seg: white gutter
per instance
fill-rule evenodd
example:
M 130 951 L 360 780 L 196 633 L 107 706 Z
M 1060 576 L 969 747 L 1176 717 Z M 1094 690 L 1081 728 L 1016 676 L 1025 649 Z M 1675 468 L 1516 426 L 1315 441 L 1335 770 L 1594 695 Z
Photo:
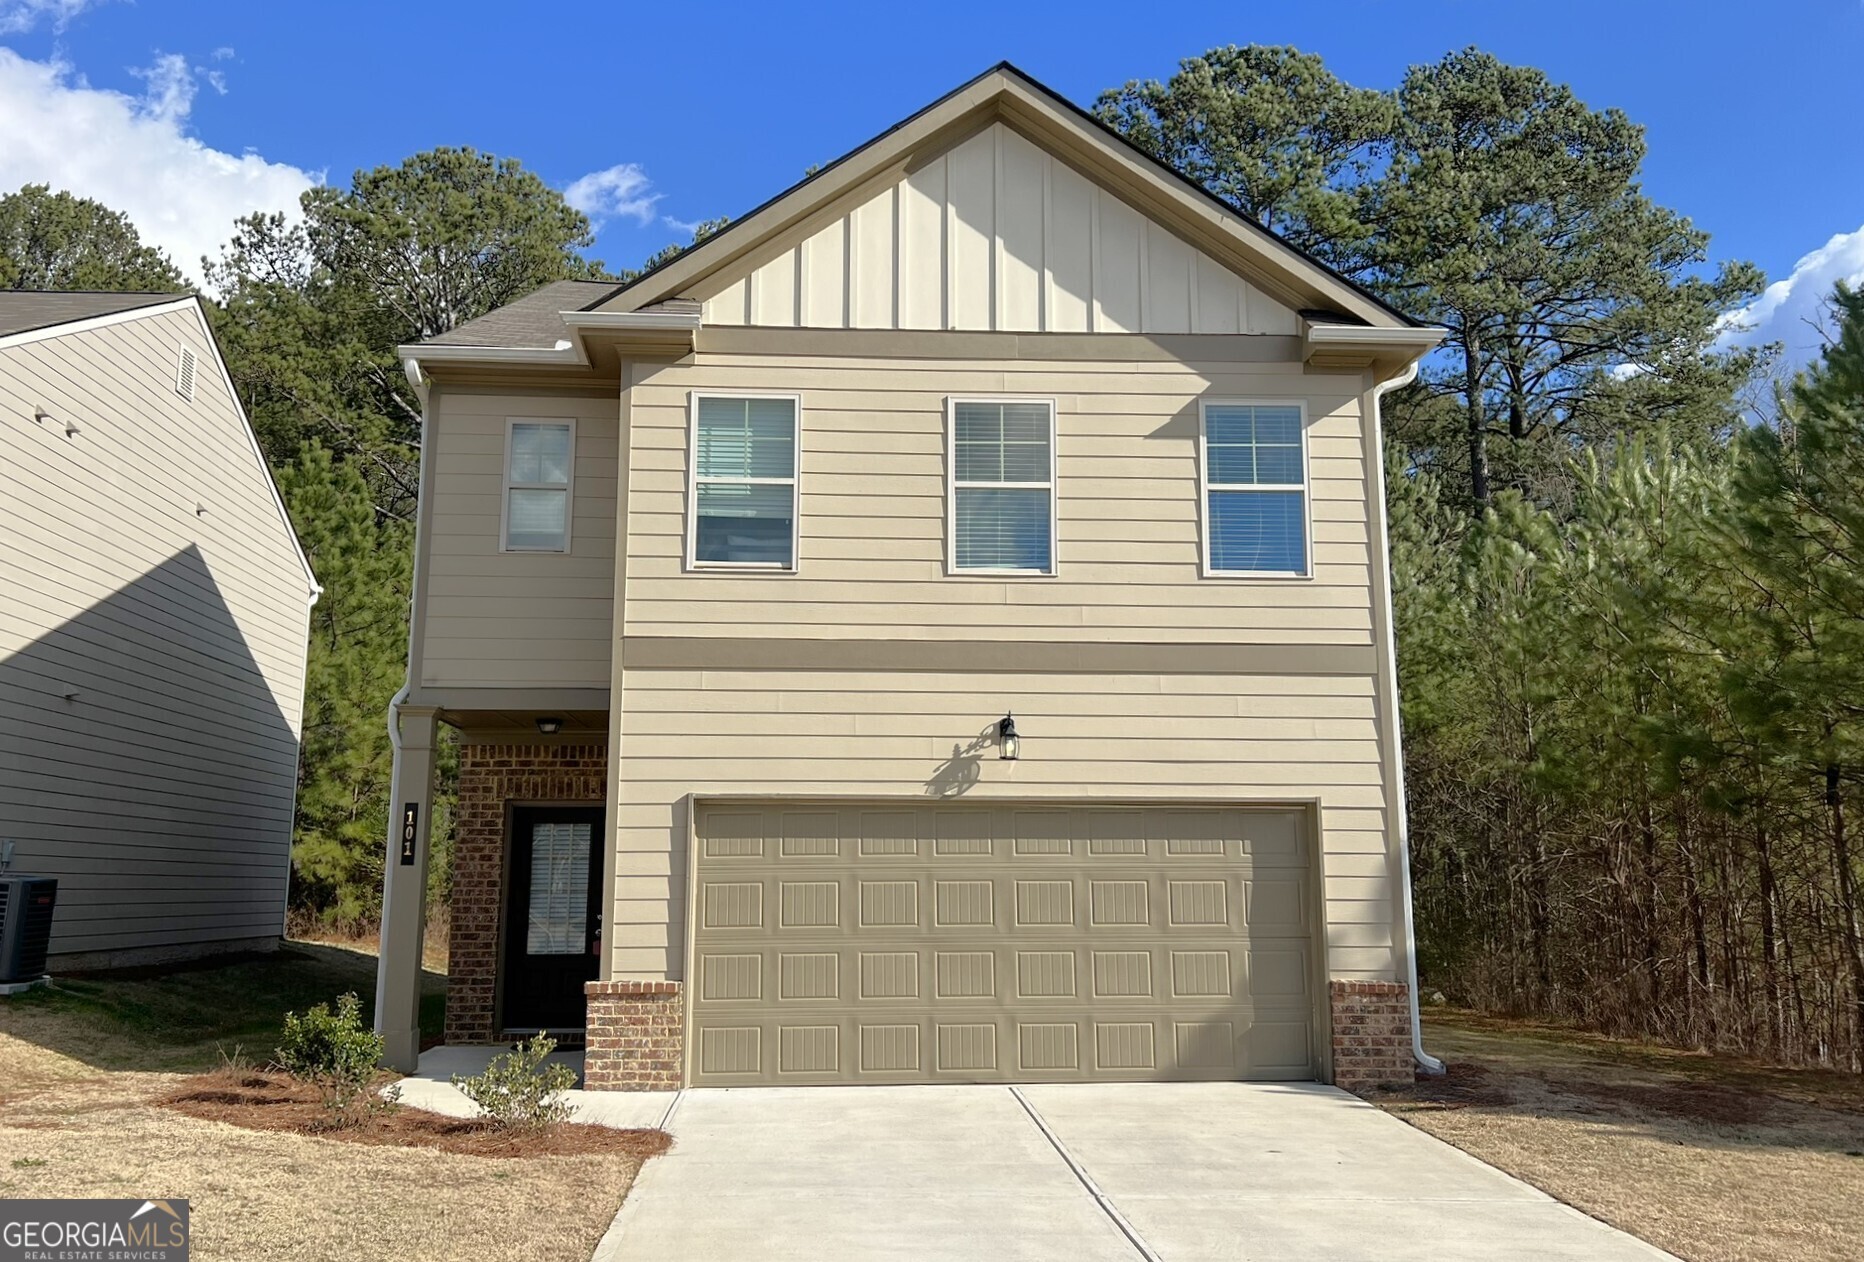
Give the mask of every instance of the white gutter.
M 1391 644 L 1384 666 L 1386 695 L 1390 698 L 1394 766 L 1396 770 L 1394 792 L 1407 966 L 1412 1050 L 1416 1064 L 1428 1076 L 1444 1075 L 1445 1064 L 1425 1051 L 1422 1042 L 1417 956 L 1408 831 L 1408 804 L 1405 786 L 1402 740 L 1402 722 L 1399 710 L 1388 507 L 1379 513 L 1382 554 L 1387 579 L 1382 586 L 1383 619 Z M 1397 377 L 1373 387 L 1373 450 L 1370 454 L 1376 476 L 1373 483 L 1373 493 L 1385 495 L 1385 473 L 1383 458 L 1382 396 L 1415 380 L 1420 368 L 1415 360 Z
M 542 366 L 562 365 L 588 368 L 589 361 L 580 349 L 567 340 L 559 340 L 552 348 L 541 348 L 447 345 L 416 345 L 397 347 L 397 353 L 403 357 L 404 370 L 419 374 L 418 359 L 436 363 L 485 363 Z M 406 368 L 411 363 L 416 365 L 411 371 Z

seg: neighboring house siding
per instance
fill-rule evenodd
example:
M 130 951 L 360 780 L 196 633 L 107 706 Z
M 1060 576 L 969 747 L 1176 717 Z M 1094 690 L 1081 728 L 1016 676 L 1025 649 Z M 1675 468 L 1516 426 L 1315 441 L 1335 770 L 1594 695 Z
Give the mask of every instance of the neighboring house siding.
M 13 871 L 53 874 L 62 881 L 53 947 L 57 953 L 163 948 L 278 935 L 283 927 L 303 693 L 309 580 L 211 346 L 192 310 L 182 310 L 0 349 L 0 839 L 16 842 Z M 186 344 L 199 356 L 193 402 L 174 392 L 177 353 Z
M 424 522 L 425 603 L 418 683 L 430 687 L 609 687 L 613 609 L 619 403 L 615 392 L 517 393 L 444 386 L 430 398 L 428 458 L 434 461 L 431 508 Z M 570 543 L 568 553 L 501 551 L 507 419 L 573 417 L 576 424 Z
M 1042 642 L 1184 642 L 1370 646 L 1372 639 L 1366 476 L 1359 377 L 1303 374 L 1297 366 L 1212 359 L 1184 363 L 1039 360 L 893 359 L 703 353 L 675 367 L 638 366 L 629 401 L 632 427 L 626 632 L 631 635 L 745 635 L 750 601 L 759 636 L 898 638 L 1013 639 Z M 689 391 L 792 391 L 801 395 L 799 572 L 764 576 L 683 572 Z M 946 576 L 945 400 L 950 396 L 1025 396 L 1055 400 L 1057 416 L 1057 574 L 1053 577 Z M 1200 577 L 1199 399 L 1307 400 L 1314 577 L 1287 581 Z
M 770 331 L 767 353 L 705 351 L 675 366 L 635 365 L 627 397 L 632 426 L 615 854 L 615 908 L 606 942 L 613 977 L 679 977 L 685 948 L 686 795 L 816 795 L 912 798 L 1318 802 L 1322 835 L 1328 971 L 1334 977 L 1388 981 L 1396 976 L 1393 885 L 1373 634 L 1362 379 L 1304 373 L 1291 362 L 1249 362 L 1284 339 L 1212 339 L 1183 361 L 940 357 L 925 343 L 909 358 L 780 353 L 818 335 Z M 789 391 L 802 396 L 799 572 L 751 576 L 684 572 L 688 392 Z M 1305 580 L 1201 579 L 1197 466 L 1200 399 L 1305 399 L 1309 421 L 1314 577 Z M 1053 397 L 1057 406 L 1057 576 L 947 577 L 945 400 L 952 395 Z M 1012 709 L 1025 739 L 1021 762 L 1001 763 L 987 729 Z
M 786 327 L 1177 334 L 1295 334 L 1300 321 L 1293 311 L 1002 123 L 995 123 L 775 251 L 712 293 L 701 286 L 706 324 Z

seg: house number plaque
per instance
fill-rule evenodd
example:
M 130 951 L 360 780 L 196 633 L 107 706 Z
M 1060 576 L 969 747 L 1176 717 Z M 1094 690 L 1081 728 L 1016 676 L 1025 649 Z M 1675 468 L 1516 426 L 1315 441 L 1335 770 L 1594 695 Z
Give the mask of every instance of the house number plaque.
M 401 826 L 399 863 L 405 866 L 414 864 L 417 840 L 419 804 L 411 802 L 404 805 Z

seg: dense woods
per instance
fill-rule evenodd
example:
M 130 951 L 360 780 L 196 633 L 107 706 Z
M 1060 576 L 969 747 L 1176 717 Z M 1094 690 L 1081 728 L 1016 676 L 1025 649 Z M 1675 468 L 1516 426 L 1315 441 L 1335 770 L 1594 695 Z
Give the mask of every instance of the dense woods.
M 1834 296 L 1827 354 L 1796 381 L 1773 383 L 1767 353 L 1727 347 L 1727 322 L 1762 286 L 1752 265 L 1711 259 L 1707 234 L 1642 193 L 1643 130 L 1615 110 L 1594 110 L 1539 72 L 1469 49 L 1410 70 L 1389 93 L 1346 86 L 1311 54 L 1252 45 L 1189 58 L 1169 80 L 1128 82 L 1097 102 L 1100 118 L 1239 209 L 1401 307 L 1450 330 L 1418 381 L 1386 400 L 1397 623 L 1423 987 L 1479 1006 L 1564 1017 L 1615 1032 L 1859 1068 L 1864 1049 L 1864 952 L 1855 800 L 1864 780 L 1864 296 Z M 589 222 L 519 164 L 465 150 L 437 150 L 306 194 L 299 219 L 251 218 L 207 270 L 230 363 L 326 592 L 314 613 L 293 898 L 307 915 L 367 927 L 379 901 L 389 759 L 382 714 L 402 678 L 419 411 L 392 353 L 554 279 L 606 274 L 587 257 Z M 0 200 L 0 284 L 17 287 L 167 288 L 180 279 L 119 214 L 31 186 Z

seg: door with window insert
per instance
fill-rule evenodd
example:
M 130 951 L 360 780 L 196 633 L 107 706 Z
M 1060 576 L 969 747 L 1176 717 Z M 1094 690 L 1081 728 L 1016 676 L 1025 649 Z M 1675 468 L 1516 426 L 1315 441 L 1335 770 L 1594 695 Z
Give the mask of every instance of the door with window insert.
M 601 924 L 603 811 L 600 807 L 519 807 L 513 811 L 505 938 L 502 1026 L 510 1032 L 534 1032 L 541 1029 L 582 1029 L 585 1025 L 584 984 L 598 976 Z

